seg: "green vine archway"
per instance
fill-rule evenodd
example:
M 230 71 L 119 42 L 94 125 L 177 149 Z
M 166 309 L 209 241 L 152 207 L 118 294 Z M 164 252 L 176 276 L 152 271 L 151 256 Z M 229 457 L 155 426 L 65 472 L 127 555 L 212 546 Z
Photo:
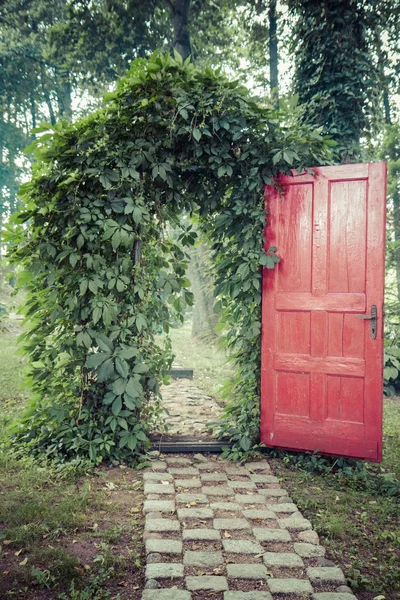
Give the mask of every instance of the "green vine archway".
M 238 370 L 231 401 L 222 415 L 222 427 L 243 451 L 248 451 L 258 436 L 261 278 L 262 265 L 271 269 L 278 260 L 273 247 L 266 254 L 263 248 L 264 205 L 263 187 L 276 172 L 330 161 L 332 142 L 301 123 L 300 109 L 293 106 L 282 112 L 256 104 L 237 82 L 231 82 L 209 69 L 202 71 L 167 55 L 154 54 L 148 61 L 137 59 L 114 93 L 106 95 L 104 108 L 74 124 L 43 125 L 36 131 L 43 133 L 33 145 L 36 159 L 32 179 L 20 188 L 25 207 L 10 228 L 11 260 L 25 267 L 19 282 L 27 288 L 25 347 L 30 359 L 30 381 L 36 397 L 14 433 L 17 440 L 34 453 L 60 459 L 89 457 L 91 461 L 132 459 L 146 448 L 151 424 L 159 416 L 153 399 L 159 397 L 159 385 L 171 365 L 171 351 L 157 342 L 160 326 L 167 332 L 171 318 L 178 317 L 192 300 L 185 274 L 186 262 L 185 245 L 195 243 L 196 234 L 190 226 L 184 228 L 177 243 L 167 237 L 167 224 L 179 224 L 182 212 L 196 215 L 197 227 L 212 241 L 219 308 Z

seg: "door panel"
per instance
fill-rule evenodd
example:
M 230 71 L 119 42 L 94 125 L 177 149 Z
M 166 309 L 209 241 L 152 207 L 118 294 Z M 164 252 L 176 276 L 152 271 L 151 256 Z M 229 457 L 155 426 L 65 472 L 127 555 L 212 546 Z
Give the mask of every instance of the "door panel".
M 283 195 L 272 186 L 266 186 L 266 200 L 269 213 L 265 232 L 266 248 L 277 246 L 281 262 L 272 270 L 264 269 L 263 282 L 261 412 L 261 441 L 266 445 L 336 454 L 380 461 L 382 456 L 383 308 L 385 231 L 386 163 L 314 168 L 314 175 L 307 174 L 279 177 Z M 372 304 L 377 306 L 377 337 L 372 339 L 369 320 L 359 319 L 357 315 L 370 315 Z

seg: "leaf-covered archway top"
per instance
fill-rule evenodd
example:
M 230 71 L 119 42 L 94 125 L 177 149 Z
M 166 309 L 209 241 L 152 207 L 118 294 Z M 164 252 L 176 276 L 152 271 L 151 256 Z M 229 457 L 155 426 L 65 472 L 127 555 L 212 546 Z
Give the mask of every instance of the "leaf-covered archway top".
M 181 212 L 197 213 L 199 225 L 213 243 L 218 300 L 227 330 L 227 339 L 239 368 L 232 401 L 223 414 L 223 427 L 245 452 L 258 433 L 259 360 L 261 267 L 272 268 L 278 259 L 273 248 L 266 254 L 263 248 L 263 187 L 276 172 L 328 161 L 330 157 L 330 141 L 300 123 L 299 109 L 293 105 L 281 112 L 253 103 L 246 90 L 209 69 L 201 70 L 168 55 L 155 54 L 147 61 L 137 59 L 114 93 L 106 95 L 105 106 L 88 118 L 71 125 L 62 122 L 51 129 L 46 123 L 36 131 L 42 133 L 33 147 L 37 161 L 31 181 L 21 187 L 25 207 L 15 220 L 11 233 L 11 260 L 25 267 L 19 283 L 27 287 L 25 348 L 30 357 L 30 376 L 36 398 L 14 435 L 20 444 L 25 441 L 30 451 L 60 458 L 89 457 L 93 461 L 108 459 L 123 460 L 144 451 L 151 422 L 159 415 L 150 399 L 159 395 L 159 383 L 171 363 L 170 348 L 160 348 L 155 334 L 192 301 L 185 275 L 186 259 L 183 246 L 194 243 L 196 235 L 190 227 L 184 228 L 177 244 L 166 236 L 166 224 L 179 222 Z

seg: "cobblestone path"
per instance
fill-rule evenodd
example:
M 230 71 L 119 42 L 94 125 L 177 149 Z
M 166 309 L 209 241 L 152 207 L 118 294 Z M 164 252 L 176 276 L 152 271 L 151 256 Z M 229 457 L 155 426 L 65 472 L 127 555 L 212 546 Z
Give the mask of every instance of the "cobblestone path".
M 218 420 L 221 412 L 221 408 L 211 396 L 206 395 L 189 379 L 179 379 L 171 381 L 170 385 L 162 387 L 161 391 L 162 395 L 162 406 L 167 409 L 169 414 L 166 419 L 168 426 L 167 434 L 183 436 L 201 440 L 205 437 L 210 437 L 210 433 L 207 427 L 208 423 Z
M 347 586 L 342 570 L 324 558 L 325 550 L 319 543 L 318 534 L 312 530 L 311 523 L 304 518 L 272 472 L 266 459 L 240 466 L 213 455 L 197 455 L 191 456 L 168 455 L 152 462 L 152 467 L 144 472 L 145 504 L 146 585 L 141 600 L 270 600 L 274 599 L 355 600 L 355 596 Z

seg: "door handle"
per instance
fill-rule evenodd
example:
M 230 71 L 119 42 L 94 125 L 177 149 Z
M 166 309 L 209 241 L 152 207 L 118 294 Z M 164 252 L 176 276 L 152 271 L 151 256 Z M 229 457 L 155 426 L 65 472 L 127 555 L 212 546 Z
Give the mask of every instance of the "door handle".
M 372 339 L 376 339 L 377 331 L 377 310 L 376 305 L 372 305 L 371 310 L 371 315 L 357 315 L 355 316 L 359 319 L 367 320 L 370 320 L 370 329 L 371 337 Z

